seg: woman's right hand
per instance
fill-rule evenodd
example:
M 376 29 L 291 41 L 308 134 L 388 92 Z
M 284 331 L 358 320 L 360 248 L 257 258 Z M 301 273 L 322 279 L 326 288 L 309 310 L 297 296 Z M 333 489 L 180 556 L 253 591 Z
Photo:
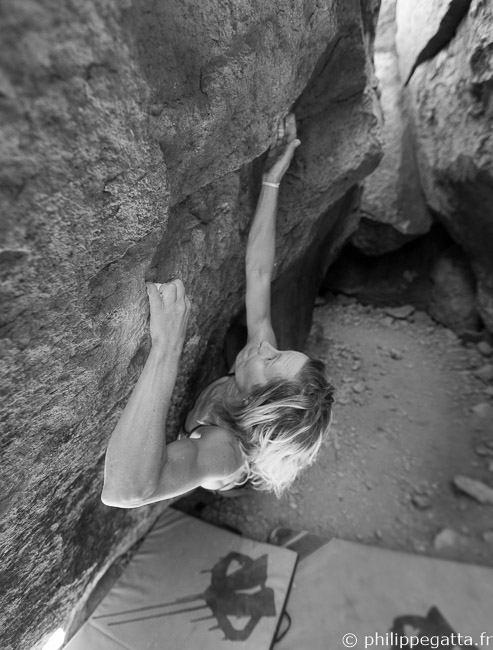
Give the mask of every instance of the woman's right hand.
M 181 352 L 184 343 L 190 308 L 190 301 L 186 295 L 184 286 L 181 280 L 177 279 L 165 284 L 146 283 L 150 306 L 150 330 L 153 347 L 168 351 L 174 351 Z

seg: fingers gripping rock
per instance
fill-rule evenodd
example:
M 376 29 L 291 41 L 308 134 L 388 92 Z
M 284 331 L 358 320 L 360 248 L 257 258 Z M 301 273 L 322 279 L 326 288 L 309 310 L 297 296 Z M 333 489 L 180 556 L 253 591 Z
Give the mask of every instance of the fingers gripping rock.
M 296 138 L 297 132 L 296 123 L 296 119 L 294 113 L 289 113 L 285 119 L 285 133 L 287 142 L 290 143 Z
M 171 284 L 175 285 L 176 291 L 176 298 L 179 299 L 183 298 L 185 295 L 185 288 L 183 282 L 179 279 L 174 279 Z
M 161 302 L 161 296 L 159 290 L 160 285 L 155 283 L 147 282 L 146 287 L 150 303 Z
M 181 280 L 174 280 L 167 283 L 147 283 L 150 305 L 150 329 L 153 346 L 169 352 L 181 352 L 185 337 L 190 307 L 190 302 L 185 293 L 185 288 Z

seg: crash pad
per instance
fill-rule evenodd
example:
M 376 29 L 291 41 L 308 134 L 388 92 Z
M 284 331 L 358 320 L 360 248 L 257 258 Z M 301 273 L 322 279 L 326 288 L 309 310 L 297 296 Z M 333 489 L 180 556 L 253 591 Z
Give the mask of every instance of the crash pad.
M 291 535 L 285 545 L 298 550 L 316 548 L 305 557 L 301 554 L 286 609 L 292 620 L 291 628 L 280 642 L 275 644 L 275 650 L 299 650 L 305 648 L 312 650 L 381 648 L 385 650 L 406 648 L 423 649 L 437 649 L 475 646 L 479 650 L 493 649 L 493 569 L 411 554 L 335 539 L 320 547 L 320 538 L 315 538 L 310 545 L 310 535 Z
M 84 625 L 65 647 L 69 650 L 213 650 L 261 650 L 270 648 L 284 607 L 297 557 L 296 553 L 291 550 L 253 541 L 168 508 L 159 519 L 140 547 L 123 573 Z

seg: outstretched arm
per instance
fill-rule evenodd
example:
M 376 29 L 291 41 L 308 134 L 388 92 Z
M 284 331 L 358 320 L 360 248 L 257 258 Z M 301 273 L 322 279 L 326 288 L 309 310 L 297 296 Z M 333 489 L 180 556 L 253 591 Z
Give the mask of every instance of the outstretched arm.
M 267 341 L 276 347 L 276 340 L 271 323 L 271 284 L 275 253 L 276 222 L 278 187 L 291 162 L 295 150 L 300 143 L 296 138 L 296 126 L 294 114 L 289 114 L 279 126 L 276 143 L 269 153 L 263 178 L 261 191 L 248 239 L 246 254 L 246 306 L 248 337 L 248 343 Z

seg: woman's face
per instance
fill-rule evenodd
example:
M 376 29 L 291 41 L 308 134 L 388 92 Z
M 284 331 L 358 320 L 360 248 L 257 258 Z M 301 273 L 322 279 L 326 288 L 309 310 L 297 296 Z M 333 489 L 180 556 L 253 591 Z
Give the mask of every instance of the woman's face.
M 310 357 L 300 352 L 294 351 L 279 351 L 266 341 L 262 341 L 259 345 L 248 345 L 237 355 L 235 366 L 236 381 L 242 393 L 248 395 L 255 386 L 262 386 L 276 378 L 293 380 Z

